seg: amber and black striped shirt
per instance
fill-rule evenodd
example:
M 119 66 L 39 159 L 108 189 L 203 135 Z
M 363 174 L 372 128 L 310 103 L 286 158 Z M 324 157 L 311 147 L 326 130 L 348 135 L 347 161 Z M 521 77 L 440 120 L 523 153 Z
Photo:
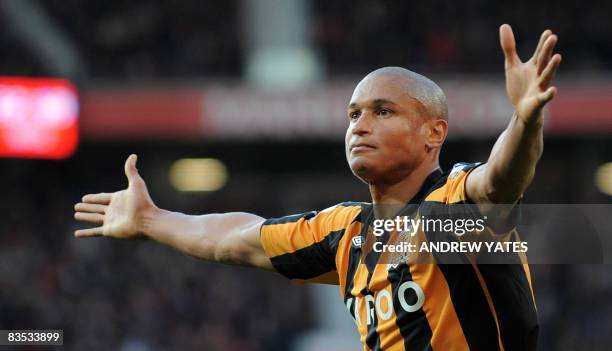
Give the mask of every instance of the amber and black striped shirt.
M 355 321 L 365 350 L 391 350 L 404 351 L 419 350 L 532 350 L 536 348 L 538 324 L 529 268 L 524 257 L 513 264 L 449 264 L 437 262 L 431 263 L 370 264 L 362 258 L 362 242 L 368 234 L 371 219 L 372 204 L 346 201 L 328 209 L 267 220 L 261 228 L 261 242 L 274 267 L 283 275 L 291 279 L 339 285 L 341 295 L 348 310 Z M 420 214 L 426 215 L 436 207 L 467 203 L 465 184 L 467 176 L 478 164 L 457 163 L 448 174 L 437 170 L 428 177 L 419 193 L 413 200 Z

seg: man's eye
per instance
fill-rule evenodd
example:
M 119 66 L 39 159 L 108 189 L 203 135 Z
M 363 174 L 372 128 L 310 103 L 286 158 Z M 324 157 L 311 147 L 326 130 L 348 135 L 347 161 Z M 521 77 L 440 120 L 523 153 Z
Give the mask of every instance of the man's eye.
M 386 109 L 380 109 L 378 112 L 379 115 L 383 117 L 387 117 L 391 115 L 393 113 L 390 110 Z
M 359 111 L 356 111 L 349 113 L 349 118 L 352 120 L 356 119 L 360 117 L 360 113 Z

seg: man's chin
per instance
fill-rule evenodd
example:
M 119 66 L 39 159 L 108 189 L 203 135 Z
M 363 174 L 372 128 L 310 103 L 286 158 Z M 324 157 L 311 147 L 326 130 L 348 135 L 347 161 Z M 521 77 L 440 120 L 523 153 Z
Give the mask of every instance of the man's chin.
M 371 168 L 364 164 L 359 164 L 351 165 L 351 169 L 354 175 L 362 181 L 369 184 L 371 180 L 372 172 L 371 173 Z

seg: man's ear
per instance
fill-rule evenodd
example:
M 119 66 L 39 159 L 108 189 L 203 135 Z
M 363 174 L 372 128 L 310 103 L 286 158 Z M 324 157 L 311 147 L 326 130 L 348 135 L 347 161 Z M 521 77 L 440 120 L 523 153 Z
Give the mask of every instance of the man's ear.
M 432 118 L 426 123 L 427 127 L 427 131 L 426 146 L 430 149 L 440 148 L 444 142 L 448 132 L 448 124 L 446 120 Z

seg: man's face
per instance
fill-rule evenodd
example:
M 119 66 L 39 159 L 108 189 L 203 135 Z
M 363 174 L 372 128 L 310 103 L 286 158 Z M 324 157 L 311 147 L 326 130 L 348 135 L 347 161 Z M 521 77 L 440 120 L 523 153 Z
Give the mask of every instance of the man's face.
M 426 135 L 424 107 L 415 99 L 408 95 L 403 82 L 397 78 L 390 76 L 381 76 L 363 79 L 355 89 L 348 108 L 348 113 L 349 124 L 345 139 L 346 154 L 349 165 L 354 174 L 367 183 L 388 182 L 396 181 L 410 174 L 424 159 L 426 155 L 425 135 Z

